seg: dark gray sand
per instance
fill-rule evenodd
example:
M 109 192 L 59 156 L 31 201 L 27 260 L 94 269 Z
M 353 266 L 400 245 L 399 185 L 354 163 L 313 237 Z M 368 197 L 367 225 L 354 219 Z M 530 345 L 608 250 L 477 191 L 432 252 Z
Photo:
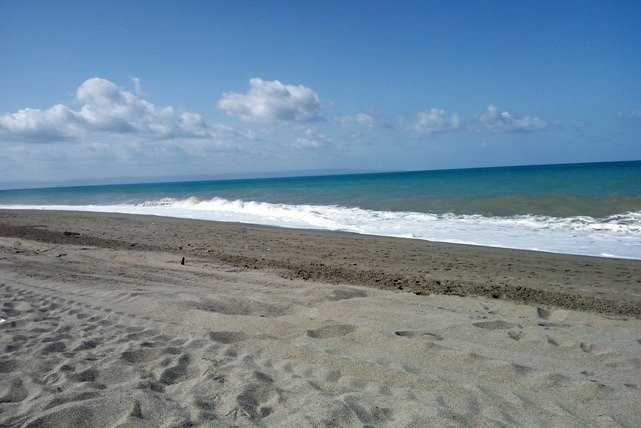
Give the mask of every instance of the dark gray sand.
M 528 303 L 641 317 L 641 261 L 565 255 L 538 252 L 432 242 L 331 232 L 276 228 L 242 224 L 115 214 L 31 211 L 6 211 L 0 211 L 0 235 L 52 243 L 65 243 L 109 248 L 149 250 L 173 252 L 182 257 L 218 261 L 244 268 L 269 270 L 285 277 L 336 283 L 343 283 L 423 294 L 433 293 L 464 296 L 473 295 Z

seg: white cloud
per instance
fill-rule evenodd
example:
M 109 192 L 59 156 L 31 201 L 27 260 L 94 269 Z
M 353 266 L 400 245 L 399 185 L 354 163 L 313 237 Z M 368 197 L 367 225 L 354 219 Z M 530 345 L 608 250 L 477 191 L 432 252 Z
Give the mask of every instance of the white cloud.
M 325 135 L 319 132 L 314 128 L 309 128 L 304 131 L 303 136 L 300 136 L 290 143 L 291 146 L 299 148 L 319 148 L 326 145 L 330 143 L 329 138 Z
M 517 117 L 512 113 L 508 111 L 500 112 L 498 108 L 491 104 L 484 113 L 479 118 L 480 125 L 486 129 L 496 132 L 532 132 L 542 130 L 548 127 L 548 124 L 543 120 L 537 117 L 525 116 Z
M 11 114 L 0 116 L 0 132 L 10 139 L 28 141 L 46 142 L 77 139 L 88 134 L 96 133 L 127 134 L 150 138 L 170 139 L 175 138 L 215 138 L 222 134 L 233 133 L 233 128 L 222 125 L 208 125 L 199 114 L 175 109 L 170 106 L 158 106 L 125 90 L 108 80 L 96 77 L 84 81 L 76 90 L 76 101 L 81 105 L 77 111 L 60 104 L 45 110 L 27 108 Z
M 144 93 L 142 89 L 141 80 L 137 77 L 133 77 L 131 78 L 134 84 L 134 89 L 136 94 L 139 95 L 143 95 Z
M 321 104 L 318 95 L 311 89 L 305 86 L 284 84 L 277 80 L 271 81 L 266 81 L 259 78 L 252 78 L 249 82 L 250 87 L 247 93 L 226 92 L 218 102 L 218 107 L 231 115 L 247 121 L 264 122 L 309 122 L 321 119 Z
M 457 113 L 448 114 L 442 109 L 432 108 L 427 110 L 417 113 L 414 119 L 408 120 L 398 117 L 392 118 L 376 113 L 367 113 L 361 112 L 355 115 L 346 115 L 334 118 L 336 122 L 347 127 L 352 126 L 377 127 L 402 130 L 422 134 L 435 133 L 455 130 L 460 128 L 460 119 Z
M 32 141 L 59 141 L 72 139 L 79 135 L 83 126 L 82 120 L 79 119 L 76 113 L 60 103 L 46 110 L 28 108 L 20 110 L 15 113 L 0 116 L 0 131 L 10 137 L 21 140 Z
M 341 116 L 335 118 L 335 121 L 343 126 L 358 125 L 371 127 L 375 125 L 378 119 L 371 114 L 362 112 L 352 116 L 348 115 Z
M 460 128 L 460 119 L 457 113 L 447 115 L 444 110 L 433 108 L 418 113 L 413 123 L 413 129 L 417 132 L 423 134 L 443 132 L 455 130 Z
M 85 81 L 78 89 L 76 93 L 76 99 L 82 104 L 82 108 L 78 111 L 78 116 L 84 120 L 87 125 L 88 129 L 118 133 L 137 133 L 162 138 L 184 137 L 188 138 L 209 137 L 209 128 L 200 115 L 191 112 L 177 111 L 171 106 L 161 107 L 138 97 L 125 90 L 119 88 L 113 83 L 107 80 L 99 78 L 92 78 Z
M 360 112 L 354 115 L 345 115 L 333 118 L 335 122 L 343 126 L 348 127 L 356 126 L 373 128 L 375 127 L 389 129 L 399 129 L 404 127 L 404 121 L 400 118 L 393 118 L 374 111 L 368 112 Z
M 377 113 L 361 112 L 354 115 L 345 115 L 334 118 L 335 122 L 346 127 L 367 127 L 372 128 L 376 127 L 399 130 L 420 135 L 457 131 L 482 130 L 487 130 L 495 132 L 533 132 L 553 127 L 559 126 L 558 123 L 548 123 L 541 118 L 530 116 L 518 116 L 508 111 L 500 112 L 497 107 L 490 105 L 483 114 L 464 119 L 457 113 L 449 113 L 442 109 L 436 108 L 431 108 L 417 113 L 414 118 L 407 119 L 399 117 L 394 118 Z M 629 120 L 636 112 L 624 117 Z

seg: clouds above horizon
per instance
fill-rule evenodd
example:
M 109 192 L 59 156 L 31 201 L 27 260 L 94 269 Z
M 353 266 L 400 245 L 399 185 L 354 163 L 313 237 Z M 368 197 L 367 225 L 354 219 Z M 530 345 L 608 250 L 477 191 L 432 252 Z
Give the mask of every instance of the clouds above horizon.
M 159 106 L 141 97 L 143 93 L 140 79 L 132 77 L 136 95 L 104 78 L 94 77 L 84 81 L 75 91 L 76 109 L 60 103 L 47 109 L 27 108 L 0 116 L 0 138 L 21 142 L 42 142 L 75 141 L 93 134 L 123 135 L 156 140 L 189 139 L 214 140 L 220 142 L 258 139 L 254 130 L 243 130 L 224 124 L 210 125 L 197 113 L 176 109 L 171 106 Z M 333 121 L 345 127 L 382 128 L 420 136 L 455 131 L 486 131 L 501 133 L 536 132 L 549 128 L 547 121 L 535 116 L 519 116 L 509 111 L 502 111 L 490 104 L 483 113 L 466 118 L 435 107 L 418 112 L 413 118 L 405 119 L 372 111 L 336 117 Z M 322 108 L 318 94 L 308 86 L 285 84 L 277 80 L 269 81 L 258 78 L 251 78 L 248 93 L 225 92 L 216 105 L 229 115 L 257 125 L 268 125 L 278 123 L 306 124 L 322 121 Z M 302 128 L 289 146 L 304 147 L 320 147 L 330 140 L 315 128 Z M 637 117 L 635 112 L 625 118 Z
M 334 118 L 334 121 L 339 124 L 346 127 L 351 126 L 360 126 L 373 128 L 376 127 L 387 129 L 397 129 L 402 127 L 402 119 L 389 117 L 378 112 L 371 111 L 369 112 L 360 112 L 354 115 L 345 115 Z
M 443 109 L 431 108 L 429 109 L 418 113 L 413 123 L 414 130 L 420 134 L 425 134 L 450 131 L 456 130 L 460 128 L 461 121 L 458 114 L 447 114 Z
M 466 118 L 462 118 L 458 113 L 449 113 L 442 109 L 433 107 L 419 112 L 410 120 L 399 117 L 391 118 L 383 115 L 361 112 L 354 115 L 347 115 L 336 117 L 335 122 L 346 127 L 358 126 L 371 128 L 375 127 L 402 130 L 419 135 L 423 135 L 456 131 L 487 131 L 508 133 L 529 132 L 541 131 L 548 128 L 549 124 L 541 118 L 532 116 L 520 116 L 508 111 L 501 112 L 494 105 L 490 105 L 484 113 Z
M 230 115 L 245 121 L 274 123 L 275 122 L 310 122 L 322 120 L 322 108 L 319 97 L 311 88 L 301 85 L 284 84 L 277 80 L 267 81 L 260 78 L 251 78 L 249 82 L 249 89 L 247 93 L 225 92 L 217 103 L 218 107 Z
M 509 111 L 500 112 L 496 106 L 491 105 L 487 107 L 486 112 L 479 117 L 479 122 L 481 126 L 488 130 L 496 132 L 533 132 L 545 129 L 549 126 L 545 121 L 537 117 L 527 116 L 518 117 Z
M 125 134 L 148 138 L 165 139 L 183 138 L 190 139 L 208 139 L 238 133 L 232 127 L 224 125 L 208 125 L 199 114 L 175 109 L 170 106 L 158 106 L 137 96 L 106 79 L 96 77 L 85 80 L 75 91 L 75 101 L 81 106 L 76 110 L 62 104 L 57 104 L 47 109 L 26 108 L 13 113 L 0 116 L 0 133 L 9 139 L 30 142 L 50 142 L 70 140 L 76 140 L 88 134 L 104 133 L 109 134 Z M 137 92 L 140 91 L 140 80 L 134 79 Z
M 455 106 L 432 106 L 406 111 L 403 117 L 395 110 L 383 111 L 372 108 L 350 114 L 329 116 L 337 111 L 350 112 L 348 105 L 337 105 L 333 99 L 324 108 L 316 91 L 308 86 L 253 78 L 246 93 L 214 91 L 204 99 L 202 112 L 189 105 L 182 108 L 152 102 L 140 79 L 127 77 L 128 88 L 101 77 L 93 77 L 82 82 L 61 103 L 0 113 L 0 146 L 4 150 L 0 160 L 0 180 L 7 181 L 44 176 L 63 178 L 98 176 L 153 175 L 242 171 L 285 170 L 294 165 L 300 169 L 347 167 L 359 169 L 363 165 L 402 168 L 428 168 L 426 152 L 436 161 L 447 160 L 453 166 L 461 154 L 476 153 L 469 156 L 470 163 L 485 155 L 489 163 L 495 151 L 517 152 L 519 144 L 547 144 L 555 150 L 570 129 L 543 115 L 526 114 L 492 104 L 461 113 Z M 615 116 L 626 135 L 636 133 L 641 123 L 641 111 L 633 108 Z M 545 138 L 539 138 L 539 132 L 546 132 Z
M 451 131 L 461 128 L 461 121 L 459 115 L 455 113 L 451 114 L 442 109 L 434 108 L 430 108 L 426 110 L 418 112 L 415 117 L 409 120 L 398 117 L 389 117 L 379 113 L 369 113 L 361 112 L 354 115 L 345 115 L 334 118 L 335 122 L 345 127 L 356 126 L 372 128 L 379 128 L 404 131 L 421 135 Z
M 315 128 L 308 128 L 304 130 L 302 135 L 293 140 L 290 144 L 290 146 L 303 149 L 306 148 L 320 148 L 326 146 L 330 143 L 330 139 L 324 134 L 320 132 Z

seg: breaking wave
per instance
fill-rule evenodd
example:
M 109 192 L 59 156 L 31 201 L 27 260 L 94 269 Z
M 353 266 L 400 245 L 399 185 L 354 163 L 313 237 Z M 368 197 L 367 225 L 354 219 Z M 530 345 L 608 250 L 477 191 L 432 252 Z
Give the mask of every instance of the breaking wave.
M 1 208 L 67 210 L 156 215 L 171 217 L 258 224 L 285 227 L 332 230 L 384 236 L 420 239 L 435 241 L 597 256 L 641 259 L 641 212 L 631 212 L 600 218 L 586 216 L 556 217 L 537 215 L 522 215 L 507 217 L 490 217 L 478 215 L 436 214 L 412 212 L 379 211 L 331 205 L 299 205 L 225 199 L 221 198 L 201 199 L 192 197 L 184 199 L 164 198 L 141 203 L 106 205 L 6 205 Z

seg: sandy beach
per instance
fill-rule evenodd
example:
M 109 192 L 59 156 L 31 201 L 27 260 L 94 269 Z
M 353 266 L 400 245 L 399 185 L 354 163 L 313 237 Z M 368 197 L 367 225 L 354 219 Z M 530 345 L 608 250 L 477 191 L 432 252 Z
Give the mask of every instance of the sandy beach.
M 336 233 L 131 215 L 33 211 L 0 211 L 0 350 L 0 426 L 630 426 L 641 425 L 641 261 L 574 256 Z

